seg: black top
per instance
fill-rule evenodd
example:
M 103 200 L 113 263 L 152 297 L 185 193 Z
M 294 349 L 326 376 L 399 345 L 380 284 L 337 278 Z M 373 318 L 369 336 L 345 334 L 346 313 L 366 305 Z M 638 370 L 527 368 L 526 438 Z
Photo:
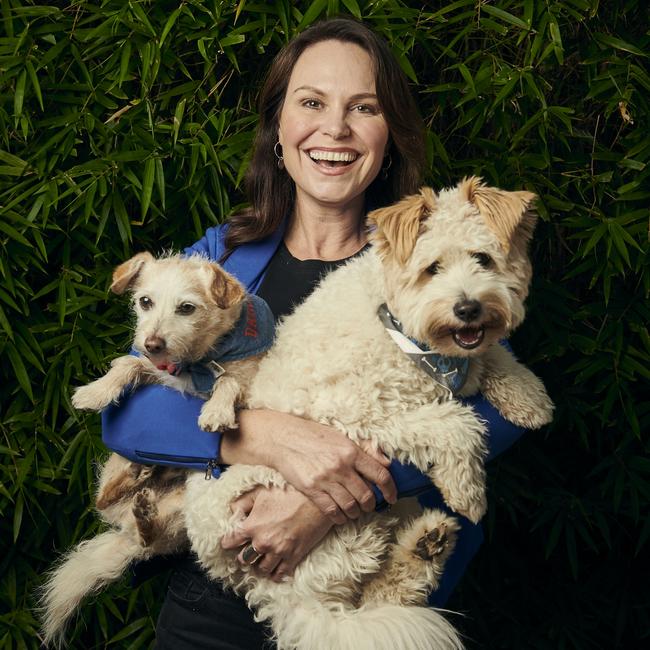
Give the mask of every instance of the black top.
M 265 275 L 256 294 L 266 301 L 274 315 L 276 320 L 292 312 L 313 290 L 323 276 L 355 256 L 334 261 L 325 261 L 313 259 L 300 260 L 292 256 L 283 241 L 274 254 L 268 265 Z M 366 250 L 365 246 L 362 251 Z

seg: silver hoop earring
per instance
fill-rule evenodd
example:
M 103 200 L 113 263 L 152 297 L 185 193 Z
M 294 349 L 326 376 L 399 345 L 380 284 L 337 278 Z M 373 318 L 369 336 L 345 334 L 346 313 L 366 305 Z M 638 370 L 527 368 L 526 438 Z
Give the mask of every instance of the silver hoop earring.
M 278 140 L 274 146 L 273 150 L 277 160 L 277 165 L 280 170 L 284 169 L 284 161 L 282 153 L 278 153 L 278 147 L 282 148 L 281 147 L 281 145 L 279 141 Z
M 387 157 L 388 162 L 381 170 L 381 174 L 382 180 L 387 180 L 388 176 L 388 170 L 391 168 L 392 164 L 392 157 L 390 153 L 385 157 L 385 161 Z

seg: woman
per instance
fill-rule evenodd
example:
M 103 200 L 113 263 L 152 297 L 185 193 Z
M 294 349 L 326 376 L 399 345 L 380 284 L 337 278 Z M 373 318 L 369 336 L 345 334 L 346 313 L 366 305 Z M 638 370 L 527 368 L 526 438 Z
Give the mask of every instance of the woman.
M 228 225 L 213 229 L 187 252 L 200 251 L 220 260 L 253 291 L 267 300 L 277 319 L 308 295 L 321 275 L 362 250 L 368 242 L 363 218 L 368 209 L 387 204 L 419 188 L 424 157 L 421 122 L 404 76 L 386 44 L 362 24 L 350 19 L 333 19 L 316 24 L 292 40 L 274 60 L 260 97 L 260 120 L 247 185 L 251 206 L 249 212 L 232 218 Z M 412 468 L 399 466 L 372 449 L 362 449 L 333 429 L 290 415 L 266 411 L 242 411 L 238 429 L 221 436 L 220 460 L 224 465 L 242 462 L 272 466 L 291 484 L 290 490 L 258 489 L 240 498 L 235 505 L 246 517 L 239 531 L 223 541 L 224 548 L 239 549 L 241 563 L 256 562 L 256 570 L 280 580 L 288 576 L 332 526 L 376 508 L 376 496 L 392 503 L 398 494 L 426 488 L 428 505 L 440 499 L 426 478 Z M 157 627 L 157 648 L 261 648 L 264 643 L 264 627 L 255 623 L 244 602 L 208 580 L 190 558 L 183 559 L 173 575 Z M 115 440 L 121 430 L 146 427 L 187 436 L 189 453 L 201 403 L 148 386 L 105 416 L 105 431 Z M 441 605 L 481 541 L 480 529 L 466 522 L 436 601 Z M 476 408 L 490 423 L 492 452 L 508 447 L 522 432 L 501 419 L 483 400 L 476 400 Z

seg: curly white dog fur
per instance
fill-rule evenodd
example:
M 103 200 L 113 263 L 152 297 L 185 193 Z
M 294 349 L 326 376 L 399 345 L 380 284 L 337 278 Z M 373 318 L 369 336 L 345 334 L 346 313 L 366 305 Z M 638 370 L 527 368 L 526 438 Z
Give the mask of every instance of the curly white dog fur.
M 428 474 L 452 508 L 477 522 L 485 512 L 485 425 L 468 406 L 447 398 L 447 392 L 407 358 L 388 335 L 377 316 L 378 307 L 385 302 L 405 333 L 443 355 L 470 357 L 469 376 L 461 394 L 466 396 L 481 390 L 508 420 L 533 429 L 551 421 L 553 407 L 540 381 L 497 342 L 522 322 L 531 271 L 526 249 L 534 227 L 533 193 L 508 192 L 488 187 L 475 177 L 437 195 L 429 189 L 369 215 L 376 226 L 373 249 L 326 277 L 311 297 L 280 325 L 274 347 L 262 361 L 248 397 L 248 406 L 289 412 L 339 428 L 355 441 L 370 439 L 390 456 L 413 463 Z M 239 466 L 230 468 L 218 481 L 208 483 L 193 475 L 187 481 L 186 526 L 193 550 L 209 574 L 243 593 L 258 619 L 270 622 L 280 649 L 421 650 L 462 647 L 456 632 L 438 612 L 425 606 L 426 594 L 435 587 L 458 524 L 441 512 L 428 512 L 406 524 L 393 517 L 369 514 L 334 529 L 297 569 L 291 581 L 277 584 L 238 564 L 234 554 L 222 550 L 218 541 L 237 524 L 237 515 L 229 511 L 231 501 L 257 485 L 285 485 L 281 476 L 268 468 Z M 433 551 L 420 552 L 428 539 L 446 537 Z

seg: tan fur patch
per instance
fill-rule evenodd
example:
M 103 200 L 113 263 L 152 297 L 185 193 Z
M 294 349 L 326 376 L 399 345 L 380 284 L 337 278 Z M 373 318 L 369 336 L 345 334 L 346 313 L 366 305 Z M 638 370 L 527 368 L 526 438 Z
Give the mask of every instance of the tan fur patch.
M 412 252 L 420 232 L 422 223 L 431 213 L 435 207 L 435 194 L 431 188 L 423 187 L 418 194 L 406 197 L 394 205 L 372 211 L 368 216 L 368 222 L 376 224 L 377 228 L 371 237 L 379 253 L 380 257 L 385 258 L 391 256 L 402 266 L 406 263 Z
M 486 186 L 479 177 L 470 177 L 463 180 L 460 186 L 461 191 L 466 193 L 468 201 L 476 206 L 488 226 L 492 230 L 507 253 L 515 238 L 523 239 L 524 246 L 531 238 L 537 218 L 534 209 L 533 203 L 537 197 L 534 193 L 526 191 L 508 191 Z
M 225 271 L 217 264 L 210 264 L 211 268 L 214 274 L 213 282 L 211 287 L 212 291 L 212 295 L 218 307 L 222 309 L 226 309 L 239 303 L 245 298 L 245 291 L 241 284 L 231 275 Z
M 114 270 L 110 290 L 117 295 L 123 294 L 134 282 L 145 263 L 154 260 L 153 256 L 148 252 L 143 252 L 137 254 L 125 262 L 121 264 Z

